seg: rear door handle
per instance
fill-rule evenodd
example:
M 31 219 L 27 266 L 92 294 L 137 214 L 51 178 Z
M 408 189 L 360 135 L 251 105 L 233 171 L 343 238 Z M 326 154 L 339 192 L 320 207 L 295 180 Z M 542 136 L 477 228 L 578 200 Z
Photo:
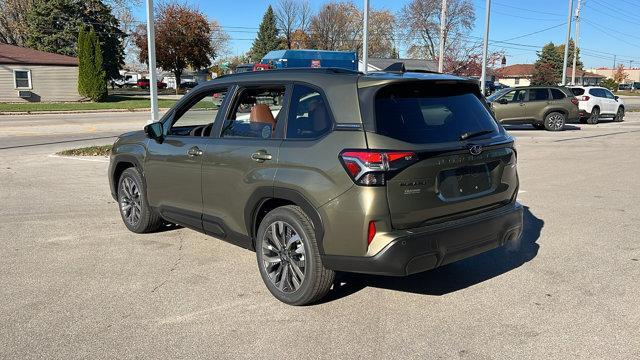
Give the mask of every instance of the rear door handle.
M 202 149 L 201 151 L 197 146 L 194 146 L 187 151 L 187 155 L 190 157 L 192 157 L 201 156 L 203 153 Z
M 272 155 L 267 153 L 265 150 L 261 150 L 251 154 L 251 159 L 258 162 L 263 162 L 267 160 L 272 160 Z

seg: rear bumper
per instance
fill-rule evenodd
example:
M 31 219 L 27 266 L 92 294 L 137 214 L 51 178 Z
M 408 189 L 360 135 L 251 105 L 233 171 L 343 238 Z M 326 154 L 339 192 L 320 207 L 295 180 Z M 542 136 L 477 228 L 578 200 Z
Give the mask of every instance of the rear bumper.
M 516 239 L 521 235 L 523 223 L 523 207 L 516 202 L 500 208 L 480 214 L 431 226 L 399 232 L 399 236 L 373 257 L 364 257 L 326 255 L 322 257 L 324 266 L 333 270 L 395 276 L 404 276 L 428 270 L 488 251 L 502 245 L 509 240 Z

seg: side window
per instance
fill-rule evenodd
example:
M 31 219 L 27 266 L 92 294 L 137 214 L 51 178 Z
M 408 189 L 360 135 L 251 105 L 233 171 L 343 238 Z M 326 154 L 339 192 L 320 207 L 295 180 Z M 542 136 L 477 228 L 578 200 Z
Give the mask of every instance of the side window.
M 525 96 L 525 90 L 515 90 L 509 92 L 502 97 L 502 98 L 508 100 L 506 101 L 510 103 L 515 102 L 520 102 L 524 100 Z
M 549 100 L 549 93 L 548 89 L 544 88 L 540 89 L 530 89 L 529 92 L 529 101 L 542 101 Z
M 585 90 L 581 88 L 572 88 L 571 90 L 574 95 L 576 96 L 580 96 L 584 94 L 585 92 Z
M 602 98 L 607 97 L 601 89 L 590 89 L 589 92 L 589 94 L 596 97 L 600 97 Z
M 174 118 L 175 119 L 168 131 L 168 135 L 183 136 L 198 136 L 205 137 L 210 136 L 211 130 L 221 104 L 226 94 L 227 89 L 220 89 L 202 93 L 181 109 L 178 109 Z
M 320 92 L 312 88 L 302 85 L 295 85 L 292 95 L 287 128 L 287 139 L 317 138 L 329 131 L 332 125 L 330 114 L 323 97 Z
M 615 96 L 608 90 L 601 90 L 604 91 L 607 98 L 610 99 L 615 99 Z
M 230 138 L 256 138 L 269 139 L 273 138 L 277 123 L 281 120 L 281 116 L 280 112 L 285 94 L 285 86 L 271 86 L 269 87 L 261 87 L 240 89 L 233 103 L 233 106 L 222 128 L 221 137 Z
M 551 91 L 552 96 L 554 100 L 557 100 L 564 99 L 566 96 L 562 91 L 558 89 L 552 88 Z

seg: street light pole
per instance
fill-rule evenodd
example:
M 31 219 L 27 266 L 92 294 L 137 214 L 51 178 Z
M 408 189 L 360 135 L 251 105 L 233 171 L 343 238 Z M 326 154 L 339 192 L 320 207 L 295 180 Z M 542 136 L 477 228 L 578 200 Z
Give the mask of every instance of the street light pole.
M 363 45 L 363 55 L 364 73 L 368 75 L 368 40 L 369 6 L 369 0 L 364 0 L 364 22 Z
M 562 73 L 562 85 L 566 85 L 567 73 L 568 58 L 569 44 L 571 32 L 572 13 L 573 7 L 573 0 L 569 0 L 569 7 L 567 19 L 567 32 L 565 46 L 563 66 Z
M 572 85 L 576 85 L 576 71 L 578 51 L 579 47 L 580 33 L 580 13 L 582 0 L 578 0 L 578 4 L 577 6 L 575 19 L 576 21 L 575 35 L 574 44 L 574 49 L 572 69 L 572 82 L 571 80 Z
M 482 68 L 481 73 L 481 90 L 482 94 L 486 95 L 485 93 L 486 81 L 486 74 L 488 51 L 489 32 L 490 16 L 490 8 L 491 0 L 486 0 L 485 11 L 485 28 L 483 48 Z
M 444 64 L 444 60 L 445 38 L 446 14 L 447 8 L 447 0 L 442 0 L 442 8 L 440 22 L 440 38 L 439 55 L 439 59 L 438 70 L 441 74 L 443 72 Z
M 159 121 L 158 100 L 157 86 L 156 63 L 155 41 L 154 26 L 154 17 L 153 0 L 146 0 L 147 31 L 148 45 L 148 63 L 149 71 L 151 111 L 151 116 L 148 123 Z

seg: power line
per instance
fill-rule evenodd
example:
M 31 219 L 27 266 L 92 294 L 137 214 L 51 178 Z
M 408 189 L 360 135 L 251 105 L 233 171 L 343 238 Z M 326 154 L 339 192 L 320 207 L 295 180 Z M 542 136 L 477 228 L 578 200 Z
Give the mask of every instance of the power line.
M 540 33 L 556 28 L 566 25 L 566 22 L 563 23 L 536 31 L 518 36 L 511 38 L 503 40 L 504 41 L 509 41 L 518 39 L 526 37 Z

